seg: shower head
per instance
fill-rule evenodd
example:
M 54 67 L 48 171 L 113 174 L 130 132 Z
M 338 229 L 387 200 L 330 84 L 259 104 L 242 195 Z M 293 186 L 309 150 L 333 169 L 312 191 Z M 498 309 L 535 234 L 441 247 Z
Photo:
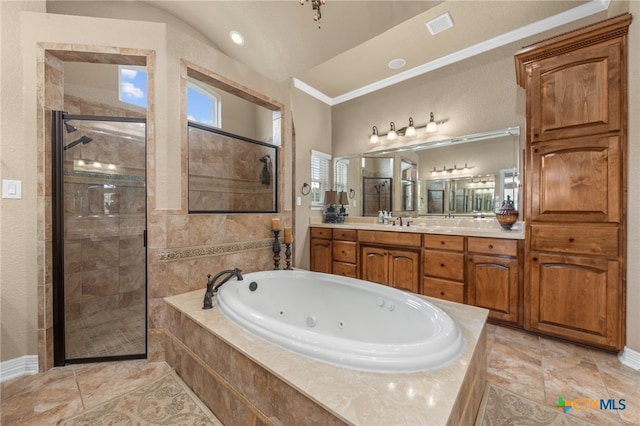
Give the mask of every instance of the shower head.
M 83 135 L 81 138 L 74 141 L 63 147 L 64 150 L 66 150 L 75 146 L 81 143 L 84 144 L 86 144 L 92 141 L 93 139 L 87 136 Z
M 68 123 L 70 122 L 65 121 L 64 124 L 65 128 L 67 133 L 71 133 L 77 131 L 77 127 L 72 124 Z

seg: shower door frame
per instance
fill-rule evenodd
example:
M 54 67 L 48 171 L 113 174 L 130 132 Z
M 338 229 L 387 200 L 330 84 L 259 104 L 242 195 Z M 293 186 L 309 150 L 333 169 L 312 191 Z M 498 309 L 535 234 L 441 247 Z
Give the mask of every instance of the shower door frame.
M 54 366 L 63 366 L 68 364 L 139 359 L 147 359 L 148 347 L 148 258 L 147 233 L 148 209 L 147 202 L 147 166 L 146 162 L 147 140 L 146 136 L 147 128 L 146 118 L 140 118 L 109 116 L 96 116 L 77 114 L 69 114 L 62 111 L 53 110 L 51 114 L 52 146 L 51 154 L 52 174 L 51 178 L 52 188 L 52 262 L 53 334 L 53 356 Z M 143 232 L 143 243 L 145 250 L 145 264 L 144 321 L 145 339 L 144 352 L 140 354 L 132 354 L 81 358 L 68 360 L 66 356 L 65 311 L 64 286 L 65 282 L 64 257 L 64 239 L 65 233 L 64 220 L 65 216 L 64 195 L 64 120 L 103 121 L 141 123 L 145 125 L 144 163 L 145 199 L 145 228 Z

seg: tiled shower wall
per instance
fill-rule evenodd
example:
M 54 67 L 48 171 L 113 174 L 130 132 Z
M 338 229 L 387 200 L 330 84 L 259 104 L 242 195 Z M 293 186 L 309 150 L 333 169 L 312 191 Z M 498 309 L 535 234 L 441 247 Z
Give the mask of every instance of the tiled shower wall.
M 205 289 L 208 274 L 235 267 L 241 268 L 245 273 L 273 268 L 271 218 L 280 217 L 283 224 L 292 225 L 292 211 L 273 214 L 187 214 L 187 136 L 185 97 L 182 98 L 182 123 L 180 168 L 182 185 L 181 208 L 174 211 L 156 207 L 156 139 L 154 87 L 166 87 L 179 82 L 155 82 L 155 52 L 104 46 L 42 44 L 39 73 L 38 102 L 38 185 L 39 216 L 38 227 L 39 253 L 38 262 L 41 279 L 38 283 L 38 330 L 40 371 L 45 371 L 53 367 L 52 264 L 51 172 L 50 111 L 64 109 L 64 61 L 116 63 L 142 65 L 146 62 L 148 72 L 147 151 L 147 244 L 148 360 L 164 360 L 166 314 L 163 298 L 198 289 Z M 186 66 L 181 63 L 181 92 L 186 93 Z M 279 205 L 282 205 L 284 184 L 281 179 L 278 183 Z M 265 98 L 258 93 L 251 93 L 269 103 L 280 105 L 277 101 Z M 92 112 L 84 110 L 87 114 L 103 115 L 98 105 Z M 278 158 L 279 174 L 283 172 L 283 160 Z M 238 85 L 238 91 L 251 91 L 245 87 Z M 233 81 L 225 80 L 225 84 L 232 87 Z M 70 105 L 70 112 L 78 112 Z M 281 119 L 281 130 L 286 127 Z

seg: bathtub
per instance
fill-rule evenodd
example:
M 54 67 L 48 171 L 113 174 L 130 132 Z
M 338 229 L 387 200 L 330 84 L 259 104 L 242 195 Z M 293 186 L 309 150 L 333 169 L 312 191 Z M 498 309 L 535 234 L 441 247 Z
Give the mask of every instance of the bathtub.
M 436 369 L 456 360 L 464 350 L 465 343 L 458 325 L 443 310 L 419 296 L 389 287 L 361 280 L 328 274 L 296 270 L 292 271 L 265 271 L 246 274 L 242 281 L 232 280 L 220 287 L 215 300 L 224 316 L 245 330 L 270 342 L 302 355 L 341 367 L 383 373 L 416 372 Z

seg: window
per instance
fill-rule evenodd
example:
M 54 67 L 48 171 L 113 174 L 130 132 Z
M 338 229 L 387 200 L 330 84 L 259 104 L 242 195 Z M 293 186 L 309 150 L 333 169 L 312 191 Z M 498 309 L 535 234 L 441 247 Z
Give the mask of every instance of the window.
M 311 209 L 323 209 L 325 191 L 329 190 L 329 166 L 331 159 L 331 155 L 317 151 L 311 150 L 311 190 L 310 194 L 311 198 Z
M 119 82 L 119 101 L 129 103 L 143 108 L 147 108 L 147 72 L 146 67 L 138 66 L 124 66 L 120 65 L 118 74 Z
M 188 120 L 200 123 L 208 126 L 221 128 L 221 104 L 220 95 L 213 90 L 208 86 L 196 80 L 188 79 L 187 84 L 187 112 Z
M 349 160 L 341 159 L 334 164 L 334 189 L 339 192 L 348 192 L 348 172 Z

